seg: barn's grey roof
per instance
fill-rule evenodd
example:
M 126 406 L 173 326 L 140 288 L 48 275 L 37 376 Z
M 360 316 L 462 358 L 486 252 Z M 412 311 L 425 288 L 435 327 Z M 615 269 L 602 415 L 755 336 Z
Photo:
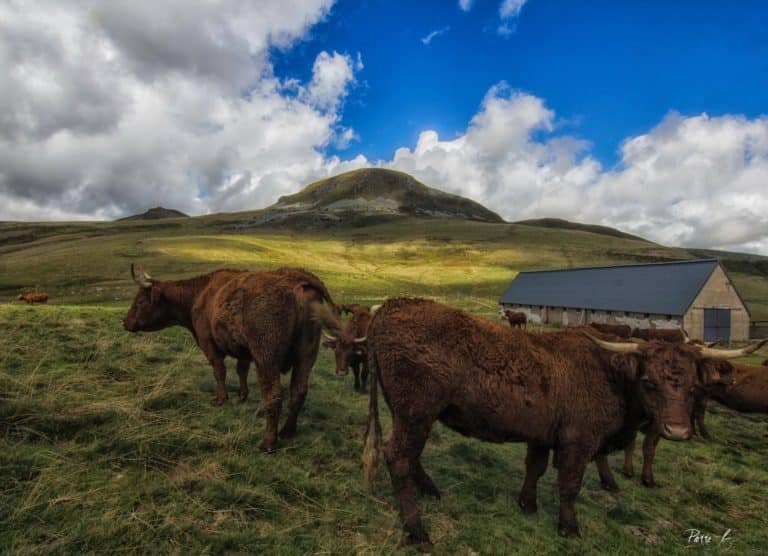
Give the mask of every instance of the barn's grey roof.
M 680 316 L 684 315 L 714 270 L 720 263 L 716 260 L 694 260 L 677 262 L 523 272 L 518 275 L 500 299 L 500 303 L 544 306 L 675 315 Z

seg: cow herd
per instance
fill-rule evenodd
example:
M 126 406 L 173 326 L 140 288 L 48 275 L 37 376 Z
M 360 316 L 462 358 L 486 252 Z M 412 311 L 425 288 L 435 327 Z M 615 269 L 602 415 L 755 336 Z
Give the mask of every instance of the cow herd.
M 282 399 L 280 374 L 291 372 L 289 411 L 279 435 L 282 439 L 295 434 L 298 415 L 306 398 L 310 373 L 321 343 L 335 353 L 337 375 L 345 375 L 352 367 L 356 390 L 364 392 L 370 381 L 370 400 L 363 455 L 365 479 L 371 484 L 381 457 L 386 461 L 405 534 L 403 543 L 427 550 L 431 545 L 416 503 L 417 493 L 440 498 L 438 487 L 421 463 L 421 454 L 436 420 L 464 435 L 491 442 L 526 442 L 525 477 L 517 502 L 525 514 L 537 511 L 537 482 L 547 469 L 552 451 L 560 499 L 558 531 L 568 537 L 580 536 L 574 504 L 589 462 L 595 461 L 604 489 L 618 490 L 605 458 L 610 451 L 625 450 L 625 474 L 632 474 L 632 449 L 638 431 L 645 432 L 643 483 L 653 485 L 652 458 L 660 437 L 681 442 L 692 437 L 695 421 L 702 436 L 708 436 L 702 420 L 708 397 L 740 411 L 768 411 L 768 370 L 727 362 L 760 348 L 768 339 L 740 349 L 723 350 L 691 342 L 680 332 L 676 338 L 637 338 L 620 331 L 581 326 L 554 332 L 526 332 L 522 322 L 507 327 L 427 299 L 390 299 L 372 310 L 359 305 L 336 305 L 322 281 L 309 271 L 287 268 L 259 273 L 225 269 L 187 280 L 163 281 L 131 269 L 131 275 L 140 288 L 123 323 L 128 332 L 153 331 L 178 324 L 189 330 L 211 365 L 217 385 L 216 406 L 227 401 L 225 356 L 236 358 L 240 401 L 248 397 L 247 375 L 252 362 L 256 368 L 266 426 L 260 449 L 271 453 L 276 447 Z M 392 417 L 392 433 L 384 448 L 378 412 L 378 387 L 382 390 Z M 342 311 L 352 316 L 342 323 Z

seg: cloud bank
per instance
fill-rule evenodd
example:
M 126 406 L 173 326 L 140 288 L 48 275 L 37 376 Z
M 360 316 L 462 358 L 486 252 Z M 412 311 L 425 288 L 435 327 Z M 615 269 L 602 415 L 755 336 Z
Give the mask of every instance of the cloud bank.
M 492 87 L 463 135 L 442 141 L 435 131 L 422 131 L 414 148 L 399 148 L 391 161 L 380 163 L 404 171 L 446 190 L 477 199 L 511 220 L 548 216 L 609 225 L 668 244 L 745 250 L 768 254 L 768 117 L 750 120 L 740 116 L 711 117 L 705 114 L 686 118 L 673 112 L 647 133 L 626 139 L 621 147 L 621 161 L 617 168 L 606 170 L 589 155 L 589 144 L 576 138 L 557 134 L 554 113 L 536 96 L 512 91 L 503 84 Z
M 541 98 L 498 84 L 489 90 L 475 114 L 460 135 L 442 138 L 435 131 L 423 130 L 415 145 L 397 148 L 390 160 L 369 160 L 360 155 L 341 158 L 324 154 L 329 146 L 353 146 L 356 130 L 340 125 L 345 101 L 364 66 L 359 53 L 317 52 L 307 81 L 274 75 L 269 49 L 286 48 L 307 37 L 313 25 L 327 16 L 333 0 L 262 0 L 257 4 L 243 0 L 222 0 L 201 5 L 174 0 L 139 5 L 128 0 L 64 2 L 42 0 L 33 4 L 11 1 L 0 4 L 0 65 L 6 70 L 0 90 L 0 220 L 107 219 L 140 212 L 158 204 L 196 214 L 263 207 L 315 179 L 369 165 L 402 169 L 431 185 L 478 200 L 511 220 L 549 216 L 606 224 L 667 244 L 747 250 L 768 254 L 768 118 L 670 114 L 643 134 L 627 138 L 620 146 L 620 164 L 606 169 L 590 155 L 590 143 L 559 131 L 555 112 Z M 524 2 L 504 1 L 504 13 L 515 18 Z

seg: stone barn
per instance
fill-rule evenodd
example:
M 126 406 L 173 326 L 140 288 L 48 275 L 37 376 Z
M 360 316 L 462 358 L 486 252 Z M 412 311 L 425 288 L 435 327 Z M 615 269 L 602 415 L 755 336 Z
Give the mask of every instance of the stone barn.
M 526 313 L 530 323 L 569 325 L 588 324 L 592 322 L 626 324 L 640 328 L 677 328 L 683 326 L 691 338 L 708 341 L 741 342 L 749 339 L 750 313 L 723 266 L 716 260 L 695 260 L 690 261 L 520 272 L 500 299 L 500 310 L 509 309 Z

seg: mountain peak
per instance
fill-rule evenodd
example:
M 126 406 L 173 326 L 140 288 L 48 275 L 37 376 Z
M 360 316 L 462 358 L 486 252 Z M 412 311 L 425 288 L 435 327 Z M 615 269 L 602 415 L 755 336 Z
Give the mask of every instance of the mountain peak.
M 118 219 L 118 221 L 147 220 L 154 220 L 170 218 L 188 218 L 188 215 L 174 209 L 169 209 L 158 206 L 159 207 L 149 208 L 145 213 L 130 216 Z
M 474 201 L 460 196 L 447 193 L 427 186 L 408 174 L 400 171 L 378 168 L 364 168 L 344 173 L 311 183 L 297 193 L 280 197 L 277 203 L 266 210 L 273 212 L 291 213 L 311 211 L 324 213 L 327 217 L 340 216 L 346 213 L 377 215 L 404 216 L 431 218 L 450 218 L 491 222 L 504 222 L 500 216 Z

